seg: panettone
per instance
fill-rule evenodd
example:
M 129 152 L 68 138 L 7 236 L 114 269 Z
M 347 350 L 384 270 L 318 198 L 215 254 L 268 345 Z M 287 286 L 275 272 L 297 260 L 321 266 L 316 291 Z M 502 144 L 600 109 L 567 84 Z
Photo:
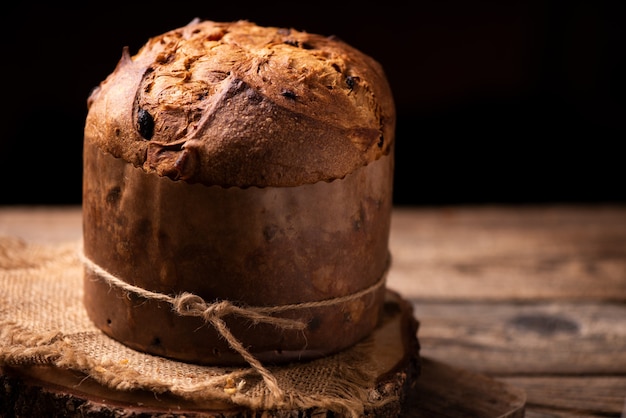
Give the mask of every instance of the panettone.
M 84 134 L 83 240 L 85 264 L 85 306 L 92 321 L 105 333 L 135 349 L 183 361 L 217 365 L 240 364 L 252 358 L 269 363 L 282 363 L 319 357 L 348 347 L 367 336 L 377 324 L 385 295 L 385 276 L 390 264 L 388 241 L 392 201 L 395 112 L 392 94 L 381 65 L 372 58 L 336 38 L 276 27 L 262 27 L 248 21 L 220 22 L 194 20 L 187 25 L 150 39 L 133 57 L 126 48 L 116 68 L 90 95 Z

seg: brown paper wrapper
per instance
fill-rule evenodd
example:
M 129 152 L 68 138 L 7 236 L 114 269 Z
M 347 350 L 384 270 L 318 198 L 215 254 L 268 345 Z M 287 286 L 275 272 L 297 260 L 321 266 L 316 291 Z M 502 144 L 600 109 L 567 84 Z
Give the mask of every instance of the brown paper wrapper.
M 338 180 L 285 188 L 227 188 L 180 182 L 148 173 L 108 154 L 86 140 L 84 154 L 83 222 L 85 257 L 114 276 L 139 288 L 168 295 L 190 292 L 209 302 L 226 300 L 239 306 L 268 307 L 329 300 L 357 293 L 379 282 L 389 268 L 388 242 L 392 203 L 393 153 Z M 84 303 L 89 316 L 96 326 L 112 337 L 134 349 L 183 361 L 215 365 L 241 365 L 245 361 L 215 329 L 200 318 L 177 315 L 168 303 L 144 298 L 111 285 L 89 269 L 85 269 Z M 306 322 L 306 330 L 290 330 L 232 315 L 223 319 L 229 330 L 254 358 L 266 363 L 283 363 L 321 357 L 351 346 L 371 333 L 377 324 L 384 300 L 385 285 L 358 298 L 324 307 L 287 310 L 274 316 Z

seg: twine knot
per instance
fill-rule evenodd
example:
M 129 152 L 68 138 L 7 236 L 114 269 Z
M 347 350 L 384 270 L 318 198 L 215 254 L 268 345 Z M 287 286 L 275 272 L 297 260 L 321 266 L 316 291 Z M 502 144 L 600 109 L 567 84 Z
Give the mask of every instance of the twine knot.
M 172 304 L 173 310 L 181 316 L 199 316 L 208 321 L 212 319 L 219 318 L 233 312 L 234 305 L 225 300 L 209 303 L 205 302 L 201 297 L 187 292 L 185 292 L 172 299 Z
M 211 317 L 216 317 L 220 318 L 225 315 L 231 312 L 233 306 L 229 301 L 222 300 L 222 301 L 207 305 L 205 303 L 205 308 L 202 312 L 202 318 L 208 319 Z

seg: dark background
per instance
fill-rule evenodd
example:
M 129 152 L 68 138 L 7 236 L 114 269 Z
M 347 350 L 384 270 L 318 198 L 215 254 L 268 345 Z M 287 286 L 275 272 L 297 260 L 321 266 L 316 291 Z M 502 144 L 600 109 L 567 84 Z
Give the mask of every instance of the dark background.
M 398 205 L 581 203 L 626 202 L 626 153 L 622 150 L 626 128 L 626 63 L 626 1 L 532 1 L 440 0 L 401 2 L 391 0 L 377 3 L 337 2 L 326 4 L 309 2 L 195 2 L 145 3 L 141 5 L 93 2 L 69 8 L 26 2 L 3 11 L 2 80 L 3 109 L 0 130 L 0 204 L 81 204 L 82 133 L 89 91 L 112 72 L 126 44 L 134 54 L 148 38 L 184 25 L 196 17 L 220 21 L 246 19 L 262 25 L 282 26 L 339 37 L 377 59 L 384 67 L 393 90 L 398 113 L 394 202 Z

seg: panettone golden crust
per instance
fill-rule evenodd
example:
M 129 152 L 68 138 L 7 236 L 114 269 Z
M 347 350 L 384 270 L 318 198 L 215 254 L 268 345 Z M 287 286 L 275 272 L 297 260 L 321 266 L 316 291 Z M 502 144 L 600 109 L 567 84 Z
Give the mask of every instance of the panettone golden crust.
M 213 185 L 245 187 L 252 186 L 294 186 L 338 179 L 390 152 L 394 140 L 395 112 L 391 90 L 379 63 L 338 39 L 285 28 L 262 27 L 247 21 L 225 23 L 195 20 L 186 26 L 152 38 L 133 56 L 125 49 L 115 71 L 94 90 L 88 101 L 89 108 L 85 128 L 85 138 L 103 150 L 144 169 L 176 180 Z

